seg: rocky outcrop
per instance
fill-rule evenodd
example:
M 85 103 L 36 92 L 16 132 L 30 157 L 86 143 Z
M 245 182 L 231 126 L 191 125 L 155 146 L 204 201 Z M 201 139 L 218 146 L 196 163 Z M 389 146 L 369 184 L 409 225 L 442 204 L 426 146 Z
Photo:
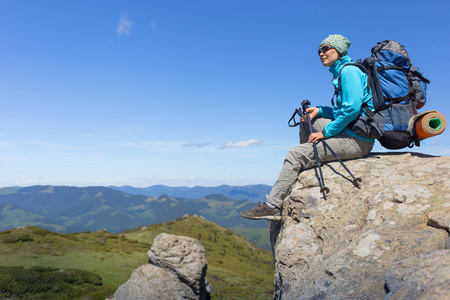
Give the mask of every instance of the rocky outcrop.
M 363 181 L 359 188 L 353 186 L 348 174 L 337 161 L 323 167 L 325 182 L 330 191 L 326 201 L 322 197 L 314 170 L 302 172 L 283 208 L 283 218 L 281 222 L 271 222 L 271 239 L 275 260 L 275 299 L 450 299 L 450 252 L 449 248 L 450 214 L 450 157 L 433 157 L 411 153 L 376 153 L 364 158 L 345 162 L 348 168 Z
M 437 250 L 425 253 L 415 257 L 400 261 L 393 266 L 386 274 L 385 278 L 389 293 L 386 299 L 450 299 L 450 259 L 449 250 Z
M 209 299 L 212 288 L 205 276 L 207 268 L 206 252 L 199 241 L 193 238 L 181 236 L 177 236 L 163 233 L 157 236 L 154 241 L 151 248 L 147 253 L 149 260 L 149 264 L 141 266 L 134 271 L 128 281 L 119 287 L 111 300 L 148 299 Z

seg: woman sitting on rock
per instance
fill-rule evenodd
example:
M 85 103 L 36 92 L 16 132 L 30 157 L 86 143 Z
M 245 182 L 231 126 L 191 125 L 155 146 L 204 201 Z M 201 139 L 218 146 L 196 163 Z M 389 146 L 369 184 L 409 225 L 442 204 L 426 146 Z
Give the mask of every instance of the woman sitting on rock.
M 321 163 L 335 160 L 334 155 L 329 151 L 325 151 L 323 143 L 317 143 L 324 138 L 341 160 L 361 157 L 370 153 L 375 140 L 359 136 L 350 130 L 349 124 L 360 115 L 366 115 L 361 103 L 366 102 L 371 110 L 374 110 L 371 90 L 367 86 L 367 75 L 355 66 L 346 66 L 341 73 L 341 88 L 332 107 L 311 107 L 306 110 L 311 119 L 314 132 L 308 135 L 304 122 L 300 131 L 300 145 L 294 147 L 288 151 L 280 174 L 269 195 L 266 196 L 268 202 L 261 202 L 253 209 L 240 212 L 243 218 L 254 219 L 281 220 L 281 210 L 285 199 L 302 171 L 317 165 L 313 146 L 315 142 Z M 333 84 L 337 89 L 339 73 L 345 64 L 353 62 L 347 54 L 348 49 L 351 44 L 349 40 L 341 35 L 336 34 L 329 36 L 321 42 L 318 52 L 323 66 L 328 67 L 333 76 Z

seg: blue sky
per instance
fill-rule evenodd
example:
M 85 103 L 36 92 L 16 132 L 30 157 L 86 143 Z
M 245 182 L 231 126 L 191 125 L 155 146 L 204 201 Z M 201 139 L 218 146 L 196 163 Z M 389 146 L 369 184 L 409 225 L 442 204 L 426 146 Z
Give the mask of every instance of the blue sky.
M 171 186 L 273 184 L 278 175 L 287 150 L 298 143 L 298 130 L 287 126 L 288 119 L 304 99 L 309 99 L 313 105 L 329 105 L 332 93 L 331 74 L 321 64 L 317 55 L 318 44 L 329 34 L 341 33 L 352 41 L 348 54 L 354 59 L 367 57 L 375 43 L 385 39 L 394 39 L 404 44 L 412 59 L 432 82 L 429 88 L 427 105 L 421 110 L 437 109 L 449 118 L 448 82 L 450 38 L 448 30 L 449 1 L 296 1 L 238 0 L 216 1 L 162 1 L 12 1 L 0 0 L 0 99 L 1 103 L 0 134 L 0 186 L 25 186 L 41 184 L 87 186 L 94 185 L 129 185 L 143 187 L 161 183 Z M 441 135 L 424 141 L 423 145 L 413 151 L 436 155 L 450 155 L 448 130 Z M 373 151 L 384 151 L 378 144 Z

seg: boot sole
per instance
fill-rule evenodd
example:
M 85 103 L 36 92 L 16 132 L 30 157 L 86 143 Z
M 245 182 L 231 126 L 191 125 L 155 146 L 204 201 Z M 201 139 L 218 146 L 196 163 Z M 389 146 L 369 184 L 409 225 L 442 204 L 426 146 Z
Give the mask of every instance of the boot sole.
M 250 217 L 251 216 L 245 216 L 241 214 L 241 218 L 242 217 L 253 220 L 263 220 L 261 219 L 272 221 L 281 221 L 282 219 L 282 217 L 280 216 L 262 216 L 258 217 L 254 216 Z

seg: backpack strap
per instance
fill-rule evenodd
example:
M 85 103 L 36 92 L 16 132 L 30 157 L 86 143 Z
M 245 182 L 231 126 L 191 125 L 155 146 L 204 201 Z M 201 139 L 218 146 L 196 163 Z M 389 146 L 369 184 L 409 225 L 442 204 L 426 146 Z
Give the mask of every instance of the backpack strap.
M 423 76 L 421 72 L 418 71 L 416 67 L 412 66 L 411 68 L 410 66 L 409 72 L 413 74 L 419 78 L 421 80 L 427 84 L 430 84 L 430 80 L 429 80 Z
M 375 112 L 374 112 L 371 110 L 366 102 L 363 102 L 361 106 L 365 111 L 371 120 L 373 120 L 374 116 L 375 116 Z
M 354 66 L 358 67 L 361 71 L 367 74 L 367 77 L 366 88 L 370 88 L 371 76 L 370 72 L 368 72 L 367 68 L 362 64 L 359 62 L 362 60 L 358 60 L 357 63 L 350 63 L 344 64 L 339 73 L 338 78 L 338 87 L 336 88 L 331 100 L 332 105 L 334 106 L 335 104 L 334 100 L 336 97 L 336 100 L 339 93 L 342 89 L 341 84 L 341 74 L 343 70 L 346 66 Z

